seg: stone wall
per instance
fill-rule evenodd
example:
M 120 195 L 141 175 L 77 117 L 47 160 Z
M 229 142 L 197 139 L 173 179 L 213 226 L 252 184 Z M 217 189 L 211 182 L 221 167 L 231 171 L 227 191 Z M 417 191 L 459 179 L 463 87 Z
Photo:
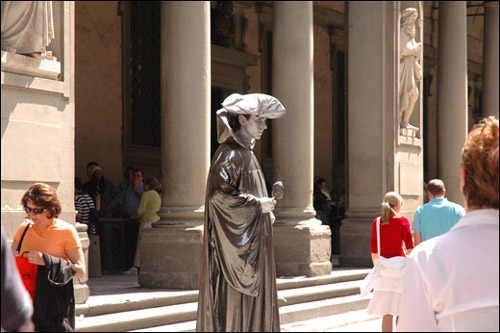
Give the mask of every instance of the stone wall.
M 58 62 L 62 64 L 59 76 L 55 79 L 40 77 L 37 66 L 27 61 L 24 75 L 11 72 L 8 61 L 4 64 L 4 56 L 10 56 L 11 61 L 20 61 L 33 59 L 22 55 L 2 53 L 1 110 L 1 124 L 2 132 L 1 147 L 2 153 L 1 176 L 1 212 L 2 224 L 9 239 L 12 239 L 17 228 L 26 215 L 20 202 L 21 197 L 30 186 L 37 182 L 46 182 L 56 189 L 63 203 L 61 219 L 73 223 L 75 218 L 74 202 L 74 96 L 72 39 L 69 38 L 73 30 L 73 6 L 69 4 L 63 6 L 59 4 L 54 6 L 54 16 L 64 18 L 56 21 L 54 38 L 69 41 L 66 47 L 61 49 L 60 53 L 53 53 Z
M 75 223 L 74 194 L 74 147 L 75 135 L 74 62 L 74 2 L 55 2 L 53 8 L 54 18 L 55 38 L 51 47 L 55 59 L 41 60 L 17 54 L 2 52 L 1 105 L 1 149 L 2 153 L 1 174 L 1 221 L 10 242 L 12 240 L 19 225 L 27 217 L 19 200 L 29 187 L 38 182 L 46 183 L 55 188 L 62 202 L 62 211 L 59 218 L 76 226 L 82 244 L 85 257 L 87 257 L 88 240 L 86 232 L 86 226 Z M 89 290 L 86 284 L 87 277 L 75 280 L 75 294 L 77 303 L 83 303 L 89 296 Z M 48 79 L 40 69 L 40 65 L 48 61 L 48 67 L 59 68 L 60 73 Z M 16 64 L 24 64 L 21 75 L 17 72 Z
M 114 1 L 104 2 L 82 2 L 78 1 L 75 5 L 75 105 L 75 174 L 85 182 L 87 178 L 85 165 L 90 161 L 96 161 L 102 166 L 104 175 L 115 183 L 119 182 L 122 177 L 122 85 L 121 18 L 118 14 L 118 2 Z

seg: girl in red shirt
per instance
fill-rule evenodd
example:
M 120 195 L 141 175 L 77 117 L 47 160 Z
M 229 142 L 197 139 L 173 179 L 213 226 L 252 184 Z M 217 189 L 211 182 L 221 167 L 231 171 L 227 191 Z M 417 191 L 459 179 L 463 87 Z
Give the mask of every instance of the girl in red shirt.
M 382 214 L 380 218 L 380 255 L 386 258 L 406 255 L 403 246 L 403 241 L 409 254 L 413 248 L 413 245 L 409 221 L 406 217 L 399 215 L 402 204 L 402 198 L 397 192 L 388 192 L 385 196 L 382 205 Z M 393 320 L 393 315 L 397 315 L 399 306 L 400 293 L 396 291 L 399 281 L 394 279 L 389 279 L 385 284 L 384 290 L 380 290 L 374 289 L 373 296 L 367 310 L 370 315 L 383 315 L 382 326 L 382 332 L 392 332 Z M 373 221 L 371 241 L 371 253 L 373 264 L 375 267 L 379 257 L 377 247 L 377 218 Z M 391 283 L 394 284 L 394 291 L 388 290 Z

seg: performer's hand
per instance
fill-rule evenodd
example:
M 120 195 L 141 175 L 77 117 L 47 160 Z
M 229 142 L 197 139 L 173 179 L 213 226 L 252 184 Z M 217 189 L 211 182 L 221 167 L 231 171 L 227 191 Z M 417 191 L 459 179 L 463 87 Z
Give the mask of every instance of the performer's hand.
M 259 198 L 260 202 L 261 202 L 262 210 L 263 213 L 268 213 L 272 211 L 273 210 L 276 203 L 276 200 L 273 198 L 263 197 L 265 198 Z
M 271 218 L 271 222 L 273 225 L 276 219 L 275 214 L 274 216 L 273 212 L 268 213 L 270 214 Z

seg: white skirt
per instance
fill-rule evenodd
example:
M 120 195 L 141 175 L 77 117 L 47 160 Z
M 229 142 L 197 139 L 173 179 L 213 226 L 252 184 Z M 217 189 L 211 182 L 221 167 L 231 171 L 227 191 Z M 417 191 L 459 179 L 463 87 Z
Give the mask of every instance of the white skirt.
M 401 295 L 400 293 L 391 291 L 382 291 L 374 290 L 373 295 L 367 308 L 367 314 L 374 316 L 392 315 L 396 316 L 399 315 L 399 306 Z
M 403 284 L 403 278 L 398 279 L 379 276 L 379 267 L 378 263 L 365 278 L 361 286 L 361 294 L 364 296 L 368 294 L 373 290 L 373 295 L 367 309 L 367 313 L 374 316 L 391 315 L 399 315 L 399 305 Z

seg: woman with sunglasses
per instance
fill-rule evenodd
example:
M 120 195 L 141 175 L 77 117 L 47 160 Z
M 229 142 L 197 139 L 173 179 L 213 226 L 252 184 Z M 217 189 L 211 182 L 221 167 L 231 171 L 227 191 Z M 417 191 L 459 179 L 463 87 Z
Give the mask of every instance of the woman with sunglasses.
M 75 305 L 73 285 L 73 278 L 83 278 L 85 274 L 85 266 L 82 246 L 74 226 L 68 223 L 58 219 L 62 209 L 60 200 L 54 188 L 46 184 L 38 183 L 30 187 L 22 197 L 21 202 L 27 214 L 27 218 L 19 227 L 14 237 L 12 248 L 15 254 L 27 258 L 30 263 L 38 265 L 33 319 L 36 331 L 69 331 L 74 330 L 75 314 Z

